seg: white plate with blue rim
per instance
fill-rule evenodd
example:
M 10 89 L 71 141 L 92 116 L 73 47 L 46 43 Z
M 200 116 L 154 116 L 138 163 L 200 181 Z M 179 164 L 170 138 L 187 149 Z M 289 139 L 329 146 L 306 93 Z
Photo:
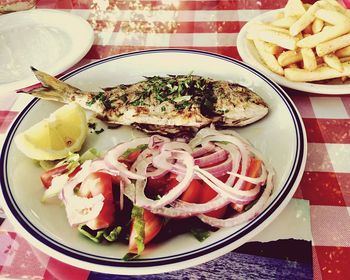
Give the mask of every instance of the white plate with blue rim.
M 220 80 L 226 80 L 239 83 L 250 88 L 264 98 L 271 110 L 264 119 L 236 131 L 249 140 L 265 157 L 275 169 L 274 189 L 263 211 L 252 220 L 236 227 L 221 229 L 212 233 L 205 241 L 199 242 L 189 233 L 182 234 L 157 244 L 147 246 L 141 257 L 131 261 L 123 261 L 122 258 L 128 250 L 125 244 L 96 244 L 81 236 L 76 229 L 69 227 L 63 207 L 59 204 L 44 204 L 39 202 L 44 190 L 40 181 L 41 169 L 19 151 L 13 141 L 15 136 L 59 108 L 63 104 L 33 98 L 13 123 L 6 137 L 1 154 L 0 179 L 1 187 L 0 202 L 3 206 L 8 217 L 22 236 L 32 244 L 47 254 L 64 262 L 85 269 L 106 273 L 130 275 L 152 274 L 178 270 L 203 263 L 225 254 L 243 244 L 270 224 L 286 206 L 297 188 L 304 170 L 306 158 L 306 140 L 305 131 L 300 115 L 288 96 L 280 87 L 265 76 L 251 67 L 230 58 L 205 52 L 175 49 L 164 49 L 143 51 L 119 55 L 103 59 L 75 70 L 62 77 L 68 83 L 84 90 L 97 90 L 119 84 L 133 83 L 142 80 L 144 76 L 191 73 Z M 121 141 L 143 134 L 128 127 L 122 127 L 117 129 L 107 130 L 98 135 L 90 133 L 83 149 L 94 147 L 101 151 L 106 150 Z
M 73 66 L 84 57 L 91 47 L 94 39 L 94 33 L 89 23 L 82 18 L 76 15 L 61 11 L 45 9 L 21 11 L 14 13 L 5 14 L 0 17 L 0 93 L 23 88 L 38 82 L 33 76 L 29 66 L 32 66 L 55 75 L 59 74 Z
M 252 19 L 248 22 L 243 27 L 240 31 L 237 38 L 237 47 L 239 54 L 244 62 L 245 62 L 266 75 L 274 81 L 280 85 L 293 89 L 306 92 L 317 94 L 339 95 L 350 94 L 350 82 L 349 80 L 343 83 L 338 82 L 313 82 L 315 83 L 307 82 L 294 82 L 287 79 L 283 76 L 277 74 L 268 69 L 261 59 L 252 41 L 247 39 L 247 34 L 249 29 L 254 23 L 259 22 L 270 22 L 276 19 L 276 15 L 283 12 L 283 9 L 279 9 L 271 11 L 262 14 Z

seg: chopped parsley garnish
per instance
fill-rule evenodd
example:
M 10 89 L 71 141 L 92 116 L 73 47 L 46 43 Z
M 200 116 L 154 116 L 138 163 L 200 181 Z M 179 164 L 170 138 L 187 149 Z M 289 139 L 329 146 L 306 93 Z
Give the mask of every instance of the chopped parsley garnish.
M 102 127 L 100 130 L 95 130 L 95 133 L 98 134 L 102 133 L 104 130 Z
M 96 123 L 94 122 L 88 122 L 88 127 L 91 131 L 91 133 L 94 132 L 97 134 L 99 134 L 103 132 L 104 130 L 103 128 L 97 129 Z
M 137 93 L 138 95 L 137 99 L 129 103 L 130 105 L 137 106 L 141 106 L 145 105 L 150 96 L 159 103 L 167 102 L 172 103 L 177 110 L 183 110 L 190 107 L 196 103 L 207 110 L 213 109 L 213 105 L 216 101 L 215 96 L 214 98 L 210 80 L 190 74 L 191 75 L 170 75 L 166 77 L 155 76 L 151 77 L 145 77 L 146 81 L 144 83 L 143 90 Z M 166 107 L 161 107 L 162 112 L 166 111 Z M 202 100 L 206 99 L 206 101 Z
M 113 108 L 111 103 L 112 103 L 110 99 L 106 96 L 104 92 L 99 92 L 99 93 L 92 97 L 91 100 L 86 102 L 86 105 L 91 106 L 97 102 L 98 101 L 100 101 L 104 106 L 107 110 L 111 109 Z

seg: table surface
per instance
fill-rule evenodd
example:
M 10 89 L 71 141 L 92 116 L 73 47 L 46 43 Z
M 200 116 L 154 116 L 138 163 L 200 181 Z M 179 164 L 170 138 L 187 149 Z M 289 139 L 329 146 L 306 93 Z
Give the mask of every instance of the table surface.
M 258 1 L 247 0 L 242 1 L 156 0 L 108 1 L 83 0 L 66 0 L 62 1 L 46 0 L 37 0 L 37 9 L 47 8 L 63 10 L 83 17 L 90 23 L 95 32 L 95 42 L 84 58 L 72 68 L 112 55 L 139 50 L 167 47 L 172 47 L 203 50 L 239 59 L 236 44 L 237 35 L 243 25 L 250 19 L 263 12 L 283 7 L 287 1 L 262 0 Z M 308 200 L 310 204 L 311 229 L 312 233 L 313 273 L 315 279 L 350 279 L 350 268 L 348 264 L 350 257 L 350 123 L 350 96 L 330 96 L 311 94 L 285 89 L 296 105 L 303 119 L 307 133 L 308 149 L 306 168 L 298 189 L 294 197 Z M 0 244 L 0 276 L 18 279 L 25 276 L 29 279 L 56 279 L 50 272 L 50 268 L 59 268 L 68 279 L 87 279 L 89 272 L 69 266 L 46 256 L 45 265 L 39 265 L 31 256 L 33 248 L 24 240 L 19 237 L 6 219 L 0 229 L 0 237 L 6 234 L 9 239 L 17 241 L 16 255 Z M 8 127 L 17 114 L 16 104 L 21 103 L 21 98 L 13 92 L 0 94 L 0 144 L 5 137 Z M 143 42 L 135 40 L 130 46 L 127 41 L 113 40 L 119 32 L 140 32 L 149 38 Z M 123 20 L 109 21 L 106 14 L 116 10 L 125 11 Z M 102 35 L 107 24 L 114 24 L 113 35 L 109 41 Z M 29 268 L 20 269 L 24 258 Z M 170 17 L 166 17 L 165 10 Z

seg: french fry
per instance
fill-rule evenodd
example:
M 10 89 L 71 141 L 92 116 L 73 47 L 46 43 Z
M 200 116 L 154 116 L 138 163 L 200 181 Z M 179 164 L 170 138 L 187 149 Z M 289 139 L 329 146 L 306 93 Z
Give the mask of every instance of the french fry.
M 255 32 L 262 30 L 266 30 L 275 31 L 282 33 L 289 34 L 289 31 L 287 29 L 280 27 L 275 26 L 270 24 L 262 23 L 257 23 L 252 26 Z
M 282 54 L 283 48 L 275 44 L 267 42 L 262 42 L 264 43 L 263 46 L 263 50 L 271 54 L 275 55 L 279 55 L 281 52 Z
M 319 5 L 318 2 L 315 2 L 289 29 L 290 35 L 294 36 L 296 35 L 303 30 L 310 24 L 314 21 L 315 17 L 314 13 L 319 9 Z
M 289 35 L 289 34 L 288 30 L 280 27 L 275 26 L 258 22 L 254 24 L 248 29 L 247 35 L 247 39 L 252 40 L 256 39 L 260 39 L 259 32 L 262 31 L 274 31 L 279 33 L 283 33 L 287 35 Z
M 350 46 L 349 46 L 339 49 L 335 52 L 336 56 L 340 58 L 350 56 Z
M 318 18 L 324 21 L 333 25 L 338 25 L 347 24 L 345 23 L 349 21 L 349 18 L 337 11 L 328 10 L 324 9 L 320 9 L 315 12 L 316 19 L 317 18 Z
M 305 9 L 301 0 L 289 0 L 284 8 L 285 17 L 286 16 L 300 16 L 304 14 L 305 13 Z
M 253 41 L 255 46 L 261 58 L 266 65 L 271 71 L 280 75 L 284 75 L 284 71 L 282 67 L 278 64 L 277 60 L 273 54 L 269 53 L 264 50 L 264 42 L 261 40 L 256 39 L 254 40 Z
M 320 8 L 333 11 L 337 11 L 336 7 L 331 4 L 328 2 L 324 0 L 320 0 L 322 1 L 318 1 Z
M 298 17 L 294 16 L 290 16 L 288 17 L 284 17 L 276 20 L 270 23 L 273 25 L 279 27 L 288 28 L 292 25 L 297 21 Z
M 297 46 L 301 48 L 311 48 L 315 47 L 319 44 L 345 34 L 350 31 L 350 23 L 349 21 L 349 25 L 339 25 L 325 29 L 325 28 L 320 32 L 316 34 L 312 35 L 297 42 Z
M 333 54 L 328 54 L 323 57 L 325 62 L 328 66 L 333 68 L 338 71 L 341 72 L 343 71 L 343 67 L 341 62 L 337 56 Z
M 346 9 L 339 3 L 335 0 L 324 0 L 334 6 L 336 9 L 338 11 L 342 13 L 348 17 L 350 17 L 350 11 Z
M 311 48 L 301 48 L 301 52 L 304 68 L 305 69 L 311 71 L 315 70 L 317 67 L 317 63 L 315 55 Z
M 324 21 L 318 18 L 316 18 L 312 24 L 312 33 L 315 34 L 320 32 L 324 26 Z
M 284 51 L 279 55 L 277 60 L 279 64 L 283 67 L 291 64 L 294 63 L 302 61 L 302 56 L 300 52 L 292 51 Z
M 277 45 L 283 48 L 290 50 L 295 50 L 296 48 L 297 39 L 287 34 L 271 30 L 262 30 L 258 32 L 257 32 L 259 37 L 258 38 L 267 42 L 269 42 Z
M 350 33 L 347 34 L 336 38 L 335 39 L 324 42 L 316 46 L 316 51 L 319 56 L 323 56 L 330 53 L 345 47 L 350 46 Z
M 309 71 L 304 69 L 288 68 L 287 67 L 284 71 L 285 77 L 289 80 L 297 82 L 309 82 L 323 80 L 336 78 L 346 76 L 350 76 L 350 62 L 343 62 L 342 64 L 343 68 L 343 72 L 340 72 L 328 66 L 319 67 L 313 71 Z

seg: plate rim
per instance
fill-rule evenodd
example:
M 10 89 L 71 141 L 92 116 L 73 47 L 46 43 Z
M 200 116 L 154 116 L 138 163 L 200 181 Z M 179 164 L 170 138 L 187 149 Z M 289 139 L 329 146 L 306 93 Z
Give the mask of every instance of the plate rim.
M 264 19 L 272 17 L 272 16 L 282 12 L 285 9 L 281 8 L 283 9 L 278 9 L 269 11 L 261 14 L 253 18 L 246 23 L 241 29 L 237 37 L 237 49 L 240 56 L 244 62 L 254 67 L 258 67 L 259 71 L 263 72 L 267 76 L 272 80 L 282 86 L 292 89 L 306 92 L 321 95 L 350 95 L 350 84 L 338 85 L 328 85 L 312 83 L 302 82 L 293 82 L 288 80 L 284 77 L 277 75 L 279 74 L 274 73 L 258 61 L 256 59 L 253 54 L 251 54 L 246 46 L 246 37 L 247 31 L 250 25 L 255 22 L 260 20 L 264 22 Z
M 288 176 L 283 187 L 280 192 L 270 204 L 260 215 L 238 231 L 223 238 L 205 247 L 176 255 L 159 258 L 140 259 L 132 262 L 127 262 L 114 258 L 110 261 L 106 261 L 107 257 L 99 257 L 92 259 L 84 251 L 82 256 L 77 253 L 70 253 L 66 249 L 62 249 L 63 244 L 57 245 L 58 241 L 53 240 L 49 237 L 41 237 L 40 234 L 44 236 L 46 235 L 34 226 L 28 229 L 25 225 L 31 224 L 24 214 L 16 211 L 21 212 L 17 205 L 14 199 L 9 197 L 8 191 L 11 193 L 7 179 L 6 165 L 9 149 L 15 133 L 22 120 L 30 110 L 40 100 L 36 98 L 31 101 L 22 112 L 18 115 L 7 134 L 1 154 L 0 171 L 2 175 L 0 179 L 0 183 L 2 191 L 0 199 L 5 209 L 5 213 L 16 226 L 19 231 L 35 245 L 45 252 L 64 260 L 64 262 L 71 263 L 79 267 L 96 271 L 123 274 L 145 274 L 166 272 L 188 267 L 204 262 L 198 261 L 200 257 L 207 256 L 212 256 L 205 261 L 208 261 L 232 250 L 242 244 L 273 221 L 286 206 L 296 190 L 300 181 L 305 167 L 307 143 L 305 129 L 301 118 L 294 104 L 282 88 L 268 78 L 251 67 L 237 60 L 224 56 L 203 51 L 180 49 L 154 49 L 121 54 L 105 58 L 80 67 L 62 76 L 61 79 L 65 80 L 99 64 L 107 63 L 110 61 L 132 56 L 159 53 L 182 53 L 209 56 L 214 59 L 219 59 L 224 60 L 244 68 L 256 75 L 270 85 L 287 107 L 295 128 L 295 135 L 297 143 L 293 166 L 291 172 Z M 16 210 L 13 205 L 7 205 L 8 201 L 14 203 L 18 209 Z M 191 264 L 186 264 L 187 260 L 191 260 Z M 232 249 L 232 241 L 236 245 Z M 153 269 L 161 267 L 157 272 Z M 85 266 L 88 261 L 89 267 Z M 178 267 L 173 268 L 174 264 Z
M 42 14 L 54 14 L 60 17 L 64 17 L 65 19 L 70 18 L 74 20 L 80 24 L 79 28 L 89 35 L 82 38 L 79 38 L 80 52 L 76 52 L 75 58 L 57 68 L 56 66 L 51 67 L 53 71 L 51 73 L 52 75 L 56 75 L 60 74 L 76 64 L 85 56 L 90 49 L 94 41 L 94 32 L 92 28 L 88 22 L 83 18 L 75 14 L 60 10 L 48 9 L 33 9 L 29 10 L 21 11 L 14 13 L 3 14 L 0 19 L 5 21 L 11 18 L 17 18 L 26 17 L 31 15 Z M 33 85 L 38 83 L 35 77 L 22 78 L 24 79 L 18 80 L 13 82 L 0 84 L 0 92 L 7 92 L 16 90 Z M 45 21 L 40 23 L 46 26 L 51 26 L 50 21 Z M 71 32 L 73 39 L 77 34 Z

